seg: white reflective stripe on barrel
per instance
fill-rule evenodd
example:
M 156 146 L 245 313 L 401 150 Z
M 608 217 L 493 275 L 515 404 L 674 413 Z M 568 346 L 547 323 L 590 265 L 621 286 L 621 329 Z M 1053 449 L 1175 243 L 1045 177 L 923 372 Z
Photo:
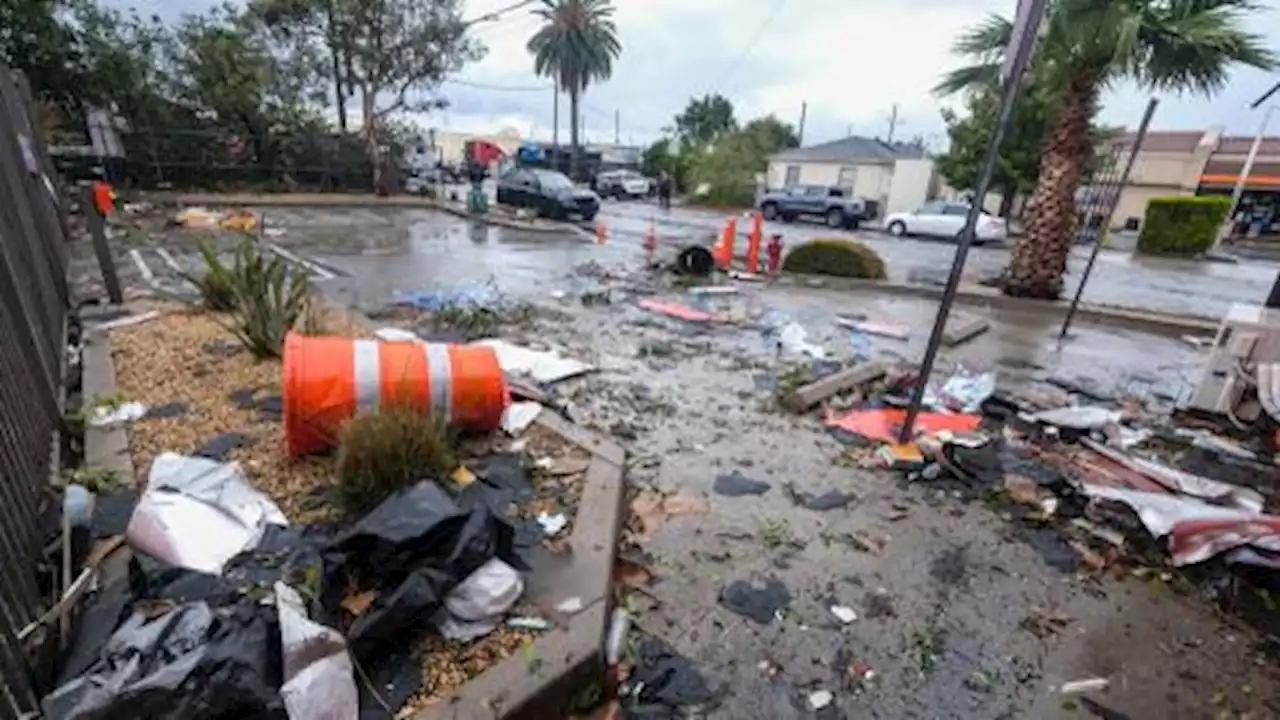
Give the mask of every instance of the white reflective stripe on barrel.
M 354 360 L 353 367 L 356 401 L 356 409 L 359 414 L 379 410 L 381 397 L 381 376 L 379 343 L 371 340 L 354 340 L 353 345 Z
M 452 368 L 448 345 L 439 343 L 424 343 L 430 390 L 430 408 L 435 413 L 439 413 L 438 417 L 447 422 L 452 422 Z

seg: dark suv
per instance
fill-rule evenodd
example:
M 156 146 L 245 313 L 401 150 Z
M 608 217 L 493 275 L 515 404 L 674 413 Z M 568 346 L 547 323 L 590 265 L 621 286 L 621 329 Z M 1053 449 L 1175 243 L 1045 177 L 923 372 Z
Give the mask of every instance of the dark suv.
M 760 209 L 767 220 L 780 219 L 789 222 L 801 216 L 810 216 L 822 219 L 828 227 L 856 229 L 863 220 L 868 219 L 866 204 L 861 199 L 849 196 L 846 190 L 838 187 L 813 185 L 796 185 L 784 189 L 766 192 L 760 202 Z
M 502 204 L 533 209 L 539 216 L 554 219 L 567 219 L 572 215 L 580 215 L 584 221 L 593 221 L 599 209 L 600 199 L 593 191 L 576 188 L 566 175 L 556 171 L 538 168 L 518 168 L 508 171 L 499 178 L 497 186 L 497 201 Z

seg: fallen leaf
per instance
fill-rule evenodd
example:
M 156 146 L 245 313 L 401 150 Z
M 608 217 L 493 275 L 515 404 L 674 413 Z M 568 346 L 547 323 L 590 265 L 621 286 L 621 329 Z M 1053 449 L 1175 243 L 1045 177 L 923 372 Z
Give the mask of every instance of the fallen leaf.
M 590 464 L 590 460 L 584 458 L 569 456 L 554 458 L 552 464 L 545 472 L 552 477 L 559 477 L 578 474 L 586 471 Z
M 636 530 L 641 540 L 651 539 L 652 535 L 669 517 L 681 515 L 699 515 L 708 513 L 710 509 L 710 502 L 706 497 L 678 495 L 664 496 L 656 491 L 646 490 L 637 494 L 630 504 L 630 510 L 633 521 L 638 525 Z
M 451 477 L 454 483 L 461 487 L 466 487 L 476 480 L 475 474 L 465 466 L 460 466 L 452 473 Z
M 1013 474 L 1007 474 L 1004 478 L 1004 487 L 1010 498 L 1018 504 L 1034 506 L 1039 504 L 1039 486 L 1032 480 L 1024 476 Z
M 1067 543 L 1075 551 L 1079 557 L 1081 564 L 1091 572 L 1097 572 L 1103 570 L 1107 564 L 1106 558 L 1094 551 L 1081 541 L 1075 540 L 1071 540 Z
M 1072 622 L 1072 618 L 1058 608 L 1033 605 L 1028 613 L 1019 623 L 1022 628 L 1041 638 L 1056 634 L 1066 627 Z
M 358 617 L 364 614 L 370 608 L 377 596 L 377 591 L 369 590 L 352 595 L 343 599 L 341 603 L 342 608 L 352 615 Z
M 621 556 L 618 556 L 615 562 L 615 581 L 626 587 L 636 588 L 648 585 L 653 580 L 654 575 L 649 567 L 635 560 Z
M 885 546 L 885 540 L 872 536 L 864 531 L 855 531 L 849 535 L 852 545 L 857 549 L 878 556 L 882 554 Z

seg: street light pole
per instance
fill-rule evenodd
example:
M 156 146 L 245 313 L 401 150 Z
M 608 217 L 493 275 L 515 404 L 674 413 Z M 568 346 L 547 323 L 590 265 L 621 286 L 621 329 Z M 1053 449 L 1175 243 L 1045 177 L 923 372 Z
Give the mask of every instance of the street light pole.
M 975 193 L 962 230 L 948 280 L 922 362 L 916 386 L 899 435 L 899 442 L 906 443 L 912 440 L 914 425 L 922 406 L 924 394 L 936 357 L 949 313 L 954 301 L 968 252 L 974 236 L 975 227 L 998 160 L 1001 143 L 1011 123 L 1018 90 L 1028 65 L 1045 11 L 1047 0 L 1019 0 L 1013 32 L 1002 69 L 1003 83 L 999 116 L 987 148 L 975 188 Z
M 1247 180 L 1251 172 L 1274 107 L 1269 105 L 1264 112 L 1263 117 L 1234 187 L 1228 214 L 1215 240 L 1214 250 L 1229 236 L 1234 225 L 1234 217 L 1238 209 Z
M 1108 200 L 1110 207 L 1100 228 L 1085 269 L 1078 284 L 1059 335 L 1060 341 L 1066 338 L 1075 314 L 1085 286 L 1090 276 L 1107 232 L 1111 226 L 1112 219 L 1121 194 L 1126 186 L 1135 161 L 1144 141 L 1152 117 L 1158 103 L 1157 98 L 1151 97 L 1136 134 L 1133 146 L 1127 159 L 1122 173 L 1114 189 L 1114 196 Z

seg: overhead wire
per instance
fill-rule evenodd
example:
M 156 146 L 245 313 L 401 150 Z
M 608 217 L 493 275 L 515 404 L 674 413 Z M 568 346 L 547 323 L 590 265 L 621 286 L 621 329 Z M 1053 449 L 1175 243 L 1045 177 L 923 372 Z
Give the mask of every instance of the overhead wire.
M 713 88 L 724 88 L 727 82 L 733 75 L 741 64 L 749 55 L 780 11 L 786 0 L 776 0 L 770 10 L 753 31 L 737 56 L 726 68 Z

